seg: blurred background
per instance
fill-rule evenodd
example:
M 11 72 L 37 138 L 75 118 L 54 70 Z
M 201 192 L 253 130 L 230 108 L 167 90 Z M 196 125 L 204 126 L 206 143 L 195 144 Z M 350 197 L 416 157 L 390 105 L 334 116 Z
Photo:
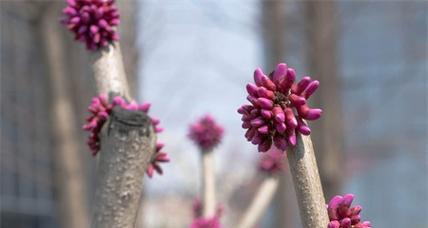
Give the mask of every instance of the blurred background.
M 245 85 L 252 80 L 252 72 L 258 66 L 269 72 L 281 61 L 297 70 L 298 76 L 309 75 L 322 83 L 311 102 L 325 111 L 321 119 L 311 126 L 314 130 L 312 135 L 326 200 L 337 194 L 354 193 L 358 204 L 363 205 L 362 217 L 379 228 L 402 227 L 422 228 L 428 226 L 428 147 L 427 68 L 428 3 L 424 1 L 370 1 L 194 0 L 118 0 L 121 16 L 120 35 L 126 71 L 134 95 L 138 101 L 152 101 L 151 114 L 160 118 L 165 131 L 159 135 L 173 161 L 164 166 L 165 175 L 144 180 L 146 186 L 138 222 L 140 227 L 187 227 L 192 219 L 191 203 L 199 194 L 200 185 L 198 149 L 186 138 L 189 124 L 205 113 L 211 113 L 225 128 L 225 138 L 216 151 L 216 166 L 218 201 L 225 207 L 222 222 L 225 227 L 235 227 L 263 178 L 257 173 L 256 164 L 259 157 L 255 147 L 246 141 L 236 109 L 246 101 Z M 59 24 L 60 11 L 65 5 L 64 1 L 0 0 L 1 107 L 0 112 L 0 226 L 21 228 L 84 227 L 89 224 L 94 192 L 95 162 L 84 142 L 87 136 L 81 129 L 90 99 L 96 93 L 86 50 L 82 44 L 74 42 L 70 33 Z M 277 195 L 261 221 L 258 227 L 301 227 L 292 183 L 287 168 L 282 177 Z

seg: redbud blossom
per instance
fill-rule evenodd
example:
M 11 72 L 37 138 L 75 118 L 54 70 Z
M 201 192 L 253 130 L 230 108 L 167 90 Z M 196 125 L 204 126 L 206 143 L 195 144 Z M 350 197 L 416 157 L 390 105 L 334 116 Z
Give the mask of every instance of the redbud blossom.
M 199 146 L 202 151 L 209 151 L 211 150 L 220 143 L 223 135 L 224 130 L 223 127 L 217 124 L 212 116 L 208 115 L 205 115 L 195 123 L 190 126 L 188 137 L 193 140 L 196 145 Z
M 137 111 L 141 111 L 147 114 L 150 107 L 150 103 L 137 104 L 135 101 L 129 103 L 121 97 L 119 96 L 114 97 L 111 103 L 108 102 L 107 96 L 103 95 L 98 96 L 93 98 L 89 107 L 87 108 L 91 115 L 86 118 L 86 123 L 83 127 L 84 130 L 90 132 L 88 139 L 87 144 L 91 150 L 93 157 L 99 152 L 101 144 L 100 143 L 100 133 L 104 124 L 110 116 L 111 113 L 114 107 L 118 106 L 126 110 Z M 159 163 L 164 163 L 169 162 L 169 158 L 167 153 L 161 151 L 163 144 L 157 141 L 155 152 L 147 168 L 146 172 L 149 177 L 152 177 L 155 171 L 159 174 L 164 173 Z M 163 130 L 159 125 L 160 121 L 155 118 L 151 118 L 151 123 L 156 133 L 162 132 Z
M 372 224 L 368 221 L 361 222 L 360 212 L 363 208 L 359 205 L 352 207 L 351 206 L 354 196 L 353 194 L 347 194 L 343 196 L 338 195 L 333 197 L 330 201 L 327 207 L 328 214 L 330 222 L 326 228 L 370 228 Z
M 274 148 L 267 152 L 268 153 L 263 154 L 259 162 L 259 167 L 260 171 L 270 174 L 280 173 L 283 169 L 283 164 L 284 158 L 285 156 L 283 152 L 275 148 Z
M 63 16 L 62 23 L 66 25 L 69 30 L 74 33 L 76 39 L 86 44 L 87 49 L 94 50 L 107 46 L 110 42 L 119 40 L 119 35 L 117 31 L 117 26 L 120 22 L 118 10 L 114 0 L 67 0 L 67 7 L 62 10 Z
M 319 82 L 307 76 L 303 77 L 297 84 L 295 81 L 296 77 L 296 73 L 294 69 L 290 68 L 284 63 L 280 63 L 270 75 L 265 75 L 260 68 L 256 69 L 254 73 L 254 78 L 255 84 L 249 83 L 246 87 L 248 93 L 247 100 L 251 103 L 243 105 L 238 109 L 238 113 L 242 114 L 242 126 L 246 131 L 245 136 L 247 140 L 258 147 L 259 152 L 267 152 L 273 145 L 283 151 L 289 146 L 295 146 L 297 142 L 296 134 L 300 133 L 304 135 L 309 135 L 311 131 L 309 127 L 304 120 L 315 120 L 321 117 L 322 110 L 310 108 L 307 103 L 307 99 L 312 95 L 319 86 Z
M 202 215 L 203 206 L 201 201 L 199 199 L 195 199 L 192 206 L 193 212 L 193 216 L 194 218 L 191 225 L 190 224 L 190 228 L 220 228 L 222 227 L 220 223 L 220 218 L 223 211 L 223 207 L 221 205 L 217 207 L 216 212 L 216 213 L 213 217 L 209 218 L 203 218 Z

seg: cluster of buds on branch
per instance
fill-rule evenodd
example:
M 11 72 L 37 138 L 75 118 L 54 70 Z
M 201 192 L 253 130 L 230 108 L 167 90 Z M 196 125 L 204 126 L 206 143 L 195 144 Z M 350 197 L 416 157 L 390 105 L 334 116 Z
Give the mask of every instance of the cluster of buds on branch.
M 259 161 L 259 170 L 264 173 L 266 173 L 272 175 L 280 172 L 283 171 L 283 163 L 285 158 L 285 154 L 281 151 L 275 148 L 274 148 L 269 151 L 263 155 Z
M 327 209 L 330 221 L 327 228 L 370 228 L 372 224 L 368 221 L 363 221 L 362 223 L 360 213 L 363 208 L 359 205 L 352 207 L 351 206 L 354 196 L 353 194 L 347 194 L 343 196 L 338 195 L 333 197 L 328 204 Z
M 192 206 L 193 212 L 193 220 L 190 226 L 190 228 L 221 228 L 220 218 L 223 212 L 223 206 L 219 205 L 216 210 L 215 215 L 209 218 L 204 218 L 203 215 L 203 205 L 201 201 L 197 198 L 198 199 L 195 199 Z
M 89 107 L 88 106 L 88 110 L 90 114 L 86 119 L 87 123 L 83 127 L 84 130 L 90 132 L 87 143 L 92 152 L 94 156 L 99 152 L 100 148 L 100 133 L 105 123 L 108 119 L 114 107 L 118 106 L 126 110 L 135 111 L 141 111 L 148 114 L 150 107 L 150 103 L 144 103 L 140 105 L 133 101 L 129 103 L 120 96 L 115 96 L 110 104 L 106 95 L 100 95 L 93 98 Z M 162 169 L 159 164 L 160 163 L 170 162 L 167 153 L 161 151 L 164 143 L 156 142 L 156 152 L 153 158 L 147 168 L 146 172 L 149 177 L 152 177 L 155 170 L 159 174 L 163 173 Z M 160 121 L 155 118 L 151 118 L 152 125 L 156 133 L 162 132 L 163 130 L 159 125 Z
M 118 10 L 114 3 L 114 0 L 67 0 L 67 6 L 63 11 L 63 17 L 62 21 L 70 31 L 74 33 L 76 39 L 86 44 L 87 49 L 94 50 L 107 46 L 110 42 L 119 40 L 119 35 L 116 28 L 120 22 Z
M 247 130 L 244 136 L 252 143 L 258 146 L 259 152 L 265 152 L 269 150 L 273 144 L 279 149 L 285 151 L 288 145 L 295 146 L 297 142 L 296 133 L 300 133 L 304 135 L 309 135 L 311 131 L 304 120 L 316 120 L 321 116 L 322 110 L 310 108 L 307 103 L 307 99 L 312 95 L 319 86 L 319 82 L 307 76 L 303 77 L 298 83 L 295 83 L 296 73 L 294 69 L 288 68 L 286 64 L 282 63 L 277 65 L 276 69 L 268 76 L 264 74 L 260 68 L 256 69 L 254 73 L 254 78 L 255 84 L 249 83 L 246 87 L 248 94 L 247 99 L 251 104 L 242 106 L 238 109 L 238 113 L 242 114 L 243 128 Z
M 222 138 L 224 131 L 223 127 L 222 127 L 215 122 L 213 117 L 209 115 L 206 115 L 201 118 L 195 123 L 190 126 L 188 137 L 193 140 L 196 145 L 203 151 L 209 151 L 219 144 Z

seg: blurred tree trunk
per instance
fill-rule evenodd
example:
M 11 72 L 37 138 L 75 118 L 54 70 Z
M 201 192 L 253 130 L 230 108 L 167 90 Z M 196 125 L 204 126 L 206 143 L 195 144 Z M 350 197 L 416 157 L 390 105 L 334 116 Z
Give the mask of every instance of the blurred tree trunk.
M 306 57 L 310 75 L 319 80 L 321 85 L 312 100 L 315 107 L 321 107 L 323 110 L 323 114 L 320 120 L 316 121 L 312 124 L 313 130 L 312 136 L 313 136 L 316 154 L 320 170 L 319 169 L 326 199 L 328 201 L 333 195 L 341 193 L 341 184 L 343 168 L 342 166 L 343 140 L 343 130 L 340 87 L 340 78 L 338 77 L 337 46 L 338 39 L 336 10 L 335 1 L 308 1 L 303 3 L 307 25 L 306 31 L 307 41 L 307 50 Z
M 262 8 L 261 27 L 262 25 L 262 37 L 264 41 L 265 64 L 264 65 L 265 73 L 270 73 L 270 71 L 275 69 L 276 64 L 284 62 L 286 45 L 285 32 L 286 27 L 285 14 L 285 0 L 261 0 Z M 291 175 L 286 168 L 285 171 L 280 177 L 278 189 L 274 198 L 274 216 L 273 227 L 293 227 L 293 222 L 295 219 L 297 207 L 297 203 L 295 199 L 294 189 L 292 185 Z M 288 162 L 284 161 L 284 165 Z
M 79 141 L 76 134 L 77 131 L 74 116 L 73 105 L 70 93 L 67 88 L 68 83 L 65 65 L 66 65 L 64 47 L 60 31 L 61 27 L 57 24 L 58 11 L 59 13 L 62 5 L 55 3 L 47 4 L 42 15 L 40 26 L 40 30 L 44 44 L 43 44 L 50 81 L 51 91 L 52 112 L 53 118 L 51 125 L 54 139 L 55 151 L 53 154 L 53 161 L 55 169 L 54 178 L 58 204 L 59 214 L 59 222 L 62 228 L 84 228 L 89 227 L 89 220 L 86 195 L 86 184 L 82 162 L 78 149 Z

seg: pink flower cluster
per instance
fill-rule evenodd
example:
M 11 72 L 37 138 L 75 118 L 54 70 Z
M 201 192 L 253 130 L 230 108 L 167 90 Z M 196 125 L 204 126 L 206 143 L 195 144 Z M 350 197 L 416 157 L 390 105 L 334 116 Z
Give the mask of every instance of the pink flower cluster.
M 119 13 L 114 0 L 67 0 L 67 7 L 63 9 L 63 17 L 62 22 L 66 25 L 69 30 L 75 34 L 75 39 L 80 41 L 86 44 L 87 49 L 95 50 L 108 45 L 109 42 L 115 41 L 119 40 L 119 35 L 116 27 L 120 22 Z
M 260 68 L 256 69 L 254 73 L 254 78 L 255 84 L 249 83 L 246 87 L 248 94 L 247 99 L 251 104 L 247 105 L 243 105 L 238 109 L 238 113 L 242 114 L 243 128 L 246 129 L 245 137 L 255 145 L 258 145 L 259 152 L 265 152 L 269 150 L 273 143 L 279 150 L 285 150 L 288 145 L 295 146 L 297 142 L 296 133 L 300 133 L 304 135 L 309 135 L 311 131 L 304 120 L 315 120 L 321 117 L 322 110 L 310 108 L 307 103 L 307 99 L 312 95 L 319 86 L 319 82 L 307 76 L 303 77 L 298 83 L 295 83 L 296 73 L 294 69 L 290 68 L 284 63 L 280 63 L 272 73 L 268 76 L 264 74 Z
M 201 118 L 195 123 L 190 126 L 188 137 L 192 140 L 199 146 L 201 150 L 206 151 L 212 150 L 216 146 L 219 144 L 222 138 L 224 131 L 223 127 L 222 127 L 216 123 L 213 117 L 209 115 L 206 115 Z
M 119 106 L 124 109 L 128 110 L 145 112 L 147 114 L 150 108 L 150 103 L 145 103 L 140 105 L 133 101 L 129 103 L 119 96 L 114 97 L 113 102 L 109 104 L 107 96 L 103 95 L 98 96 L 93 98 L 89 107 L 88 106 L 88 110 L 90 114 L 86 119 L 86 123 L 83 127 L 84 130 L 90 132 L 87 143 L 92 152 L 92 155 L 96 155 L 100 149 L 100 139 L 99 135 L 105 122 L 106 122 L 115 106 Z M 169 162 L 169 158 L 166 153 L 160 151 L 164 145 L 158 141 L 156 144 L 156 151 L 151 162 L 148 166 L 146 172 L 149 177 L 152 177 L 155 170 L 159 174 L 163 173 L 159 163 Z M 156 133 L 162 132 L 163 130 L 159 125 L 160 121 L 155 118 L 151 118 L 152 124 Z
M 271 150 L 264 154 L 261 158 L 259 162 L 259 169 L 263 172 L 270 174 L 280 173 L 283 169 L 283 164 L 284 158 L 285 156 L 283 152 L 275 148 L 272 148 Z
M 338 195 L 333 197 L 329 203 L 327 208 L 330 221 L 327 228 L 370 228 L 372 224 L 368 221 L 361 222 L 360 212 L 363 208 L 359 205 L 352 207 L 351 206 L 354 196 L 353 194 L 347 194 L 342 197 Z
M 191 225 L 190 224 L 190 228 L 221 228 L 220 218 L 223 211 L 223 207 L 218 205 L 216 213 L 213 217 L 209 218 L 206 218 L 202 217 L 202 213 L 203 207 L 202 203 L 199 199 L 195 199 L 193 203 L 193 216 L 194 218 Z

